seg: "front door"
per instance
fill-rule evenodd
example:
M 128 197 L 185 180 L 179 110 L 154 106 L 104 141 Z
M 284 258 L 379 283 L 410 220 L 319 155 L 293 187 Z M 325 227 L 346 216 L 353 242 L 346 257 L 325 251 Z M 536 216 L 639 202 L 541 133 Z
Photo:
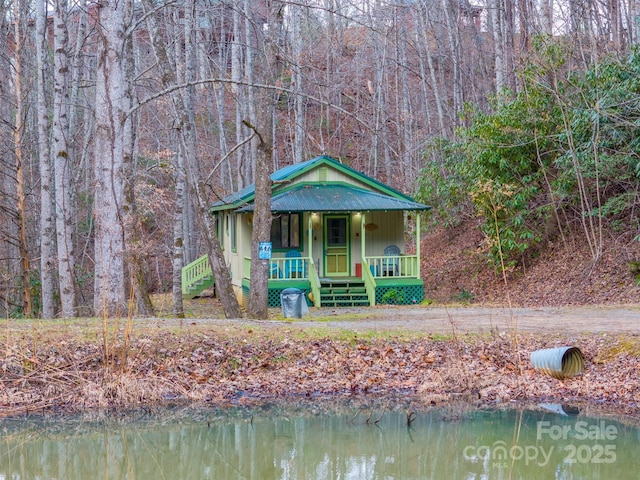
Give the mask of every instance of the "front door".
M 348 276 L 350 263 L 349 258 L 349 217 L 345 215 L 326 215 L 324 218 L 324 271 L 324 276 L 330 277 L 343 276 Z

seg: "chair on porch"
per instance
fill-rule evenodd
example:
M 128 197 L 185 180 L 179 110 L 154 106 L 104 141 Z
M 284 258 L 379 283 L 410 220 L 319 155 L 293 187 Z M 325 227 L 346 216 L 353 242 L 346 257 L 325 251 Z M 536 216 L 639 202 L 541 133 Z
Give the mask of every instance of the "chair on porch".
M 305 278 L 305 262 L 301 257 L 301 253 L 296 250 L 289 250 L 284 256 L 288 259 L 285 261 L 285 278 Z
M 389 258 L 383 259 L 382 264 L 382 276 L 399 276 L 399 264 L 400 248 L 396 245 L 388 245 L 384 250 L 384 256 Z

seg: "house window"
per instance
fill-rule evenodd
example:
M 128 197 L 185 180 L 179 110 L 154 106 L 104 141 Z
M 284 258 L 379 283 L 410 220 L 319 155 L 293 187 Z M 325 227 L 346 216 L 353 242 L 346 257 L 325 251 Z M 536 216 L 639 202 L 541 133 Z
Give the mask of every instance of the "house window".
M 273 249 L 300 249 L 300 238 L 301 234 L 300 227 L 300 213 L 290 213 L 288 214 L 281 214 L 273 217 L 271 228 L 271 240 Z
M 224 215 L 220 213 L 219 213 L 217 214 L 216 215 L 216 225 L 215 225 L 217 237 L 218 237 L 221 246 L 224 250 L 224 230 L 223 225 L 224 219 Z
M 229 215 L 228 213 L 224 215 L 224 233 L 222 237 L 221 245 L 224 246 L 226 238 L 224 238 L 229 236 Z
M 238 214 L 234 213 L 231 216 L 231 223 L 230 238 L 231 248 L 233 252 L 237 252 L 237 215 Z

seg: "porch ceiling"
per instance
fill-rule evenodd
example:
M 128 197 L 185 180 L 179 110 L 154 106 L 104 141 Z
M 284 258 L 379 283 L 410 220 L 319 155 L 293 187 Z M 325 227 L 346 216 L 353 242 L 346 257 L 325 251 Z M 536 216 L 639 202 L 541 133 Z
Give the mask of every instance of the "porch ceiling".
M 365 211 L 398 210 L 426 210 L 432 207 L 423 204 L 385 195 L 343 184 L 301 184 L 301 185 L 273 196 L 271 200 L 271 211 L 276 212 L 294 212 L 307 211 L 330 212 Z M 249 204 L 237 210 L 239 212 L 249 212 L 254 210 L 254 204 Z

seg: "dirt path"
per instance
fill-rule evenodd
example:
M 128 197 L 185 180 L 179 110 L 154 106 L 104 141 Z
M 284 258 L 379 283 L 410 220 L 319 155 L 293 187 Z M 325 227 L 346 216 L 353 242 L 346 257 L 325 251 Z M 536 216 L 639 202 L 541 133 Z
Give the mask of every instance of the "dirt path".
M 259 321 L 245 320 L 194 319 L 184 320 L 188 324 L 246 325 L 257 324 L 264 328 L 288 326 L 292 328 L 316 328 L 320 327 L 351 330 L 356 332 L 385 331 L 407 331 L 442 334 L 451 333 L 454 329 L 458 332 L 484 332 L 494 329 L 504 331 L 517 327 L 518 331 L 530 333 L 622 333 L 640 333 L 640 305 L 612 307 L 605 306 L 518 308 L 512 309 L 497 307 L 394 307 L 314 309 L 300 320 L 296 319 L 284 320 L 276 313 L 274 320 Z M 168 320 L 152 320 L 165 325 Z
M 452 332 L 453 328 L 462 332 L 481 332 L 496 328 L 500 331 L 516 327 L 520 332 L 541 333 L 550 332 L 573 333 L 605 332 L 610 333 L 640 333 L 640 306 L 620 308 L 604 307 L 559 307 L 537 308 L 516 308 L 511 311 L 507 308 L 462 307 L 442 308 L 437 307 L 425 308 L 396 308 L 376 309 L 374 317 L 369 320 L 359 320 L 345 321 L 338 318 L 326 322 L 326 326 L 358 330 L 397 330 L 442 333 Z M 299 322 L 300 325 L 312 325 L 316 322 Z

